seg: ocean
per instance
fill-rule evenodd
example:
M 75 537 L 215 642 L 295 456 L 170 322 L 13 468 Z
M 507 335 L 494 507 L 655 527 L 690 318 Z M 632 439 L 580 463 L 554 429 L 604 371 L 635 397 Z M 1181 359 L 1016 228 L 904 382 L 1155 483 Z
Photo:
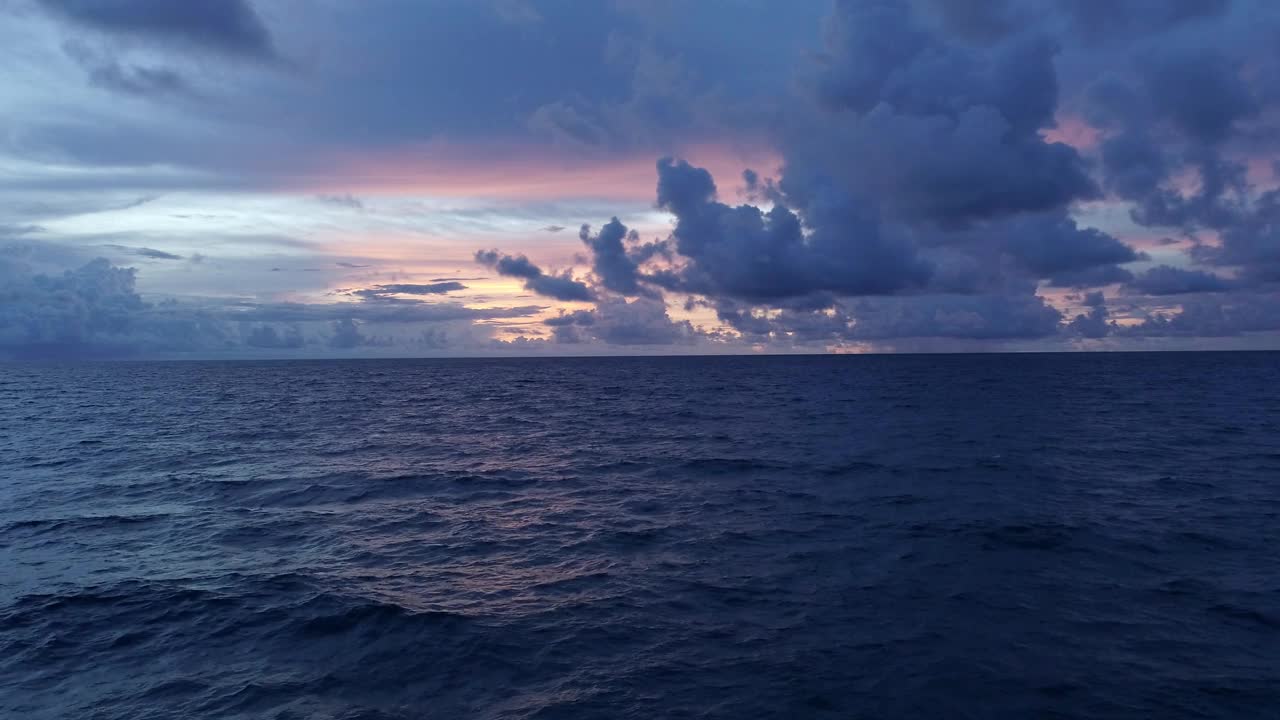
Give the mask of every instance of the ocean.
M 1172 353 L 135 363 L 0 365 L 0 718 L 246 718 L 380 720 L 422 718 L 1280 718 L 1280 353 Z

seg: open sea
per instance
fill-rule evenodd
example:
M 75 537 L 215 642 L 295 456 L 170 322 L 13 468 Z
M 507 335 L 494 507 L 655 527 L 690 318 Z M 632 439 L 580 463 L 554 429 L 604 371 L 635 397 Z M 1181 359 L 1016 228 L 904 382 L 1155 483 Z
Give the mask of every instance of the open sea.
M 29 719 L 244 718 L 378 720 L 430 718 L 1280 718 L 1280 353 L 1117 354 L 120 363 L 0 366 L 0 718 Z

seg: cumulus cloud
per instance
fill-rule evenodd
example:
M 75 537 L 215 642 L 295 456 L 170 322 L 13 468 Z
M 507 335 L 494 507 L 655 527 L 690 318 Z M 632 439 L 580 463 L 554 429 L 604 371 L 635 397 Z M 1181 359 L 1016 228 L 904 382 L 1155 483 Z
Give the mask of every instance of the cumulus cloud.
M 602 287 L 607 290 L 625 295 L 634 295 L 648 292 L 639 284 L 639 265 L 654 255 L 660 248 L 656 244 L 641 245 L 638 233 L 629 229 L 615 217 L 594 235 L 589 225 L 583 225 L 580 230 L 579 237 L 591 253 L 593 269 Z
M 658 161 L 657 205 L 676 216 L 675 249 L 688 262 L 677 271 L 654 275 L 653 282 L 672 290 L 752 301 L 780 300 L 824 291 L 852 295 L 889 293 L 925 283 L 931 270 L 906 239 L 883 236 L 873 214 L 854 207 L 831 208 L 830 214 L 812 218 L 809 222 L 844 221 L 830 232 L 820 226 L 806 235 L 801 217 L 780 203 L 767 211 L 752 205 L 730 206 L 716 201 L 716 186 L 709 171 L 667 158 Z
M 806 187 L 825 176 L 835 179 L 846 191 L 878 193 L 887 211 L 956 224 L 1011 212 L 1058 209 L 1073 201 L 1098 195 L 1075 148 L 1045 141 L 1039 131 L 1053 123 L 1058 87 L 1053 61 L 1059 45 L 1033 28 L 978 51 L 954 41 L 920 21 L 907 2 L 869 2 L 838 2 L 827 23 L 823 66 L 815 79 L 821 99 L 836 113 L 817 136 L 803 125 L 786 149 L 806 166 Z M 841 162 L 855 156 L 858 163 Z
M 214 318 L 202 312 L 177 313 L 170 306 L 145 304 L 135 290 L 135 270 L 116 267 L 101 257 L 59 275 L 36 274 L 20 263 L 0 258 L 0 352 L 16 358 L 103 357 L 130 355 L 144 350 L 215 349 L 225 344 L 225 334 Z
M 1069 213 L 1074 203 L 1102 196 L 1077 148 L 1045 139 L 1056 122 L 1058 79 L 1054 63 L 1061 43 L 1035 27 L 1020 32 L 1014 23 L 985 35 L 981 48 L 949 35 L 939 27 L 962 20 L 957 9 L 940 25 L 918 15 L 912 3 L 878 0 L 874 2 L 838 2 L 826 24 L 823 53 L 805 85 L 813 94 L 797 98 L 780 124 L 781 176 L 764 180 L 753 170 L 743 175 L 751 205 L 723 203 L 711 172 L 679 159 L 659 160 L 656 205 L 676 219 L 670 238 L 659 245 L 664 262 L 653 265 L 631 249 L 637 242 L 615 218 L 596 234 L 583 230 L 599 292 L 635 296 L 647 288 L 655 298 L 662 290 L 697 297 L 717 308 L 719 318 L 739 333 L 803 339 L 883 339 L 895 337 L 1041 338 L 1058 332 L 1062 314 L 1034 293 L 1034 283 L 1089 288 L 1129 281 L 1133 275 L 1122 266 L 1145 257 L 1106 231 L 1080 225 Z
M 101 257 L 61 273 L 38 273 L 17 254 L 0 254 L 0 357 L 23 359 L 82 359 L 179 354 L 235 354 L 253 350 L 296 350 L 308 347 L 348 349 L 404 343 L 406 347 L 439 349 L 440 339 L 449 336 L 439 326 L 458 326 L 458 338 L 481 341 L 483 334 L 469 329 L 478 322 L 528 317 L 544 310 L 539 306 L 471 308 L 455 303 L 386 304 L 377 302 L 313 303 L 278 303 L 146 301 L 136 292 L 136 269 L 117 267 Z M 376 336 L 365 331 L 369 326 L 385 329 Z M 423 344 L 424 332 L 434 338 L 433 344 Z
M 1076 315 L 1067 326 L 1067 331 L 1072 334 L 1091 339 L 1106 337 L 1115 327 L 1109 319 L 1109 313 L 1103 293 L 1096 291 L 1085 295 L 1082 302 L 1089 311 Z

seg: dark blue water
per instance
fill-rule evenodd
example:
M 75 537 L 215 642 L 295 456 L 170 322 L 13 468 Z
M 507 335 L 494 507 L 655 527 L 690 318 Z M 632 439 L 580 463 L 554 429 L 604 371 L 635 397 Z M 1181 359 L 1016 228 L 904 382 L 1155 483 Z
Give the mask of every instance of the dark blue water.
M 1247 718 L 1280 717 L 1280 355 L 1270 354 L 1085 355 L 118 364 L 0 367 L 0 718 L 914 718 L 931 717 Z

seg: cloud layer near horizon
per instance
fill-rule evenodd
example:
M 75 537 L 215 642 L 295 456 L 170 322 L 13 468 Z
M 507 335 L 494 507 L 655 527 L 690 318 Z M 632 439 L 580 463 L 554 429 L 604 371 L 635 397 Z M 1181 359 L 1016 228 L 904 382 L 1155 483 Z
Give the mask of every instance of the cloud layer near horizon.
M 397 2 L 320 6 L 303 16 L 283 1 L 21 0 L 0 24 L 0 37 L 19 49 L 2 91 L 17 120 L 0 148 L 6 196 L 0 206 L 0 356 L 432 354 L 505 352 L 929 350 L 1280 346 L 1280 188 L 1277 184 L 1280 10 L 1261 0 L 1119 0 L 1105 7 L 1068 0 L 851 0 L 780 7 L 762 0 L 696 2 Z

